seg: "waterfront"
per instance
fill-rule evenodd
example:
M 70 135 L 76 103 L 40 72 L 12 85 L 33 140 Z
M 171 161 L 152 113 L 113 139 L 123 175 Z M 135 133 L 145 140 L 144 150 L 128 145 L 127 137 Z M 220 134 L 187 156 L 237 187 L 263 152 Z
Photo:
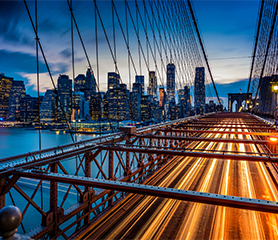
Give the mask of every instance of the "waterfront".
M 34 151 L 39 150 L 39 130 L 25 130 L 25 128 L 0 128 L 0 158 L 2 158 L 16 155 Z M 58 146 L 64 145 L 72 142 L 70 134 L 63 131 L 59 131 L 41 130 L 41 141 L 42 149 Z M 80 141 L 92 138 L 98 136 L 97 134 L 76 134 L 76 140 Z

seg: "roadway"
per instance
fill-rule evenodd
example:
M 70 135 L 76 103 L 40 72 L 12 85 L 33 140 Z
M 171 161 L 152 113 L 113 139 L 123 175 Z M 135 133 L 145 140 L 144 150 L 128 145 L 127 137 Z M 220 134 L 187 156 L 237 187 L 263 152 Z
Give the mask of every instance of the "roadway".
M 109 213 L 105 214 L 91 225 L 87 230 L 80 234 L 79 238 L 100 239 L 278 239 L 278 215 L 251 211 L 182 201 L 157 197 L 130 194 L 121 204 L 113 208 Z M 188 157 L 177 157 L 161 171 L 148 180 L 148 184 L 163 186 L 173 188 L 253 198 L 278 201 L 278 191 L 267 169 L 265 163 Z M 254 152 L 259 153 L 265 150 L 253 144 L 233 143 L 201 142 L 192 142 L 188 147 L 197 149 L 216 150 L 222 150 L 246 152 Z M 209 138 L 229 138 L 250 140 L 257 138 L 252 135 L 218 134 L 210 133 L 199 136 Z M 229 129 L 229 131 L 249 131 L 245 129 Z M 226 125 L 227 128 L 234 125 Z M 245 127 L 249 125 L 241 125 Z

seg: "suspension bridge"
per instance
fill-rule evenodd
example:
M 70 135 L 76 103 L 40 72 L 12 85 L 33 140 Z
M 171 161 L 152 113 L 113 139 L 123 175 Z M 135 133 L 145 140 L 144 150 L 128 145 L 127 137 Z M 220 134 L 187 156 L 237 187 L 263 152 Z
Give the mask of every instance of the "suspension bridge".
M 56 97 L 57 118 L 67 127 L 73 143 L 45 149 L 30 152 L 0 159 L 0 232 L 3 239 L 19 233 L 13 237 L 40 239 L 231 239 L 276 239 L 278 220 L 278 159 L 277 150 L 278 136 L 276 123 L 277 113 L 277 52 L 278 34 L 277 21 L 278 1 L 261 0 L 260 4 L 247 92 L 241 95 L 229 94 L 235 99 L 240 98 L 241 112 L 224 112 L 213 77 L 193 6 L 191 1 L 109 1 L 109 24 L 105 21 L 107 6 L 101 1 L 90 1 L 94 18 L 96 64 L 92 64 L 88 49 L 90 45 L 84 41 L 75 10 L 75 1 L 65 1 L 65 7 L 70 13 L 70 31 L 72 78 L 76 81 L 75 65 L 76 37 L 79 41 L 87 63 L 93 89 L 82 88 L 91 105 L 91 115 L 99 125 L 99 132 L 103 131 L 101 124 L 101 118 L 107 118 L 108 133 L 77 142 L 74 126 L 77 121 L 71 122 L 72 114 L 80 110 L 76 105 L 76 94 L 72 92 L 71 105 L 66 106 L 66 101 L 57 89 L 43 44 L 38 17 L 40 10 L 37 1 L 31 2 L 23 0 L 22 5 L 26 10 L 28 20 L 36 41 L 37 66 L 43 60 Z M 105 43 L 115 70 L 106 94 L 102 94 L 100 81 L 101 69 L 99 58 L 99 45 Z M 139 114 L 131 96 L 144 99 L 144 93 L 132 91 L 131 80 L 133 76 L 142 76 L 145 70 L 149 75 L 148 97 L 144 114 Z M 169 79 L 166 63 L 175 63 L 176 82 L 172 88 Z M 157 96 L 158 90 L 154 83 L 157 79 L 163 87 L 163 109 Z M 189 96 L 194 96 L 194 111 L 186 104 L 185 89 L 189 90 Z M 134 123 L 147 112 L 149 118 L 145 127 Z M 184 89 L 179 107 L 175 106 L 177 88 Z M 38 109 L 37 123 L 40 143 L 43 123 Z M 205 108 L 205 100 L 218 100 L 212 111 Z M 119 59 L 126 53 L 127 68 L 121 66 Z M 133 124 L 119 126 L 119 121 L 129 119 Z M 120 43 L 116 35 L 120 35 L 125 51 L 118 50 Z M 208 74 L 202 77 L 196 77 L 203 72 L 197 69 L 205 68 Z M 39 67 L 37 67 L 37 84 L 39 95 Z M 46 102 L 37 97 L 39 107 Z M 124 82 L 124 70 L 129 81 Z M 203 84 L 195 83 L 203 78 Z M 144 85 L 138 81 L 141 90 Z M 16 206 L 21 212 L 9 206 Z

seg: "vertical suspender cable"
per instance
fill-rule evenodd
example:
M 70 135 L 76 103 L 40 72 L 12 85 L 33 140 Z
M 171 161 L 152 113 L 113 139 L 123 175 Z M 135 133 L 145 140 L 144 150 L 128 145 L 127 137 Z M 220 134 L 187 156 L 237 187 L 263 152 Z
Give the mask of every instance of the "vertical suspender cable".
M 138 40 L 137 39 L 138 45 L 138 52 L 139 62 L 140 76 L 142 75 L 141 59 L 140 45 L 140 41 Z M 137 31 L 138 36 L 139 34 L 139 21 L 138 10 L 136 7 L 136 17 Z
M 71 14 L 71 42 L 72 58 L 72 65 L 73 81 L 73 85 L 75 86 L 75 68 L 74 64 L 75 66 L 74 57 L 74 45 L 73 28 L 73 18 Z M 72 109 L 74 106 L 74 110 L 76 110 L 76 98 L 75 87 L 74 89 L 74 97 L 71 106 Z M 75 131 L 76 131 L 77 126 L 76 123 L 76 112 L 74 111 L 75 128 Z M 76 132 L 75 133 L 75 141 L 77 141 L 77 137 Z M 71 1 L 71 9 L 73 5 L 72 3 L 72 0 Z M 72 95 L 71 98 L 72 100 Z
M 98 38 L 97 21 L 97 14 L 95 6 L 94 5 L 95 19 L 95 36 L 96 40 L 95 38 L 96 44 L 96 57 L 97 73 L 97 79 L 94 81 L 96 81 L 98 86 L 99 86 L 99 55 L 98 42 Z M 101 93 L 98 94 L 99 102 L 99 129 L 100 133 L 102 131 L 101 122 L 100 123 L 101 119 L 101 104 L 103 104 L 103 102 L 102 98 Z M 113 129 L 111 129 L 112 131 L 113 133 Z M 115 45 L 115 42 L 114 43 Z M 116 55 L 116 52 L 115 53 Z M 99 89 L 98 90 L 99 92 Z M 102 155 L 102 152 L 101 153 Z
M 39 150 L 41 150 L 41 131 L 40 114 L 40 103 L 39 86 L 39 67 L 38 50 L 38 39 L 36 36 L 36 57 L 37 73 L 37 84 L 38 100 L 38 114 L 39 130 Z M 38 29 L 37 12 L 37 0 L 35 0 L 35 24 L 36 30 L 38 33 Z
M 253 53 L 251 67 L 249 79 L 247 91 L 247 100 L 249 100 L 249 94 L 248 94 L 249 92 L 252 78 L 254 65 L 256 57 L 256 54 L 258 42 L 260 30 L 261 26 L 263 10 L 264 10 L 264 0 L 262 0 L 261 3 L 260 13 L 259 18 L 257 29 L 256 37 L 255 42 Z M 246 107 L 246 100 L 245 102 L 245 109 Z
M 39 81 L 39 64 L 38 47 L 38 39 L 36 36 L 36 56 L 37 74 L 37 83 L 38 101 L 38 113 L 39 131 L 39 150 L 41 150 L 41 130 L 40 113 L 40 94 Z M 38 32 L 38 28 L 37 13 L 37 0 L 35 0 L 35 27 L 37 32 Z M 41 184 L 41 207 L 43 210 L 43 181 Z
M 264 59 L 263 65 L 260 76 L 258 87 L 256 92 L 255 97 L 253 101 L 253 106 L 255 106 L 255 104 L 259 90 L 261 85 L 262 79 L 264 72 L 266 63 L 268 56 L 269 49 L 271 42 L 275 25 L 277 16 L 278 6 L 278 2 L 276 2 L 276 6 L 275 11 L 271 28 L 268 39 L 268 42 Z
M 125 3 L 125 12 L 126 28 L 126 32 L 127 46 L 128 44 L 127 48 L 128 62 L 129 81 L 129 88 L 131 92 L 131 79 L 130 64 L 130 57 L 129 50 L 130 52 L 129 42 L 129 38 L 128 23 L 127 8 L 126 1 Z

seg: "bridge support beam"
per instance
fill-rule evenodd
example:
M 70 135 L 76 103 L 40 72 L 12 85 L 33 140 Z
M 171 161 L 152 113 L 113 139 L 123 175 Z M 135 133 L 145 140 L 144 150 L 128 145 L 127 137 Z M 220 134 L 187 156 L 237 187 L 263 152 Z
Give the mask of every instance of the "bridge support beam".
M 147 185 L 124 182 L 105 180 L 101 179 L 97 179 L 53 173 L 47 174 L 43 174 L 33 173 L 29 171 L 19 172 L 17 173 L 22 176 L 27 176 L 31 178 L 55 181 L 71 184 L 75 183 L 76 184 L 86 186 L 115 190 L 147 195 L 156 196 L 167 198 L 171 198 L 180 200 L 189 201 L 207 204 L 217 205 L 236 208 L 259 211 L 264 212 L 274 213 L 278 214 L 278 202 L 271 201 L 258 199 L 247 198 L 209 193 L 192 191 L 177 189 L 160 187 Z
M 150 154 L 162 155 L 177 156 L 200 157 L 209 158 L 226 159 L 235 160 L 248 161 L 269 162 L 273 162 L 278 163 L 278 156 L 276 155 L 266 154 L 263 156 L 257 156 L 257 153 L 251 154 L 253 153 L 247 153 L 246 155 L 242 155 L 242 152 L 231 152 L 223 151 L 207 152 L 199 150 L 189 151 L 183 148 L 178 148 L 178 146 L 174 146 L 177 148 L 173 151 L 172 148 L 167 147 L 163 149 L 159 149 L 156 147 L 147 147 L 145 146 L 141 148 L 137 146 L 132 147 L 128 147 L 121 145 L 106 145 L 108 146 L 103 146 L 104 150 L 106 148 L 110 150 L 126 152 L 128 152 Z
M 267 140 L 252 140 L 238 139 L 234 139 L 216 138 L 209 138 L 195 137 L 191 137 L 173 136 L 162 136 L 147 134 L 149 135 L 135 135 L 139 138 L 144 138 L 152 140 L 153 139 L 158 139 L 158 142 L 160 139 L 164 139 L 169 141 L 171 146 L 173 146 L 173 141 L 182 141 L 180 140 L 189 141 L 201 141 L 216 142 L 235 143 L 255 144 L 267 144 L 271 142 Z
M 223 134 L 231 134 L 240 135 L 238 134 L 245 135 L 250 135 L 265 136 L 269 136 L 273 135 L 278 134 L 277 132 L 244 132 L 228 131 L 210 130 L 200 130 L 182 129 L 163 129 L 158 131 L 164 132 L 168 132 L 183 133 L 188 133 L 190 137 L 191 135 L 189 134 L 200 133 L 213 133 L 218 134 L 216 133 Z
M 58 197 L 57 194 L 58 190 L 58 186 L 57 182 L 53 181 L 50 181 L 50 210 L 47 217 L 47 221 L 46 225 L 51 224 L 49 223 L 54 222 L 54 230 L 51 232 L 50 237 L 51 238 L 55 237 L 57 235 L 58 231 L 58 223 L 57 204 Z M 57 173 L 58 171 L 58 167 L 57 163 L 53 163 L 50 167 L 50 171 L 53 173 Z

